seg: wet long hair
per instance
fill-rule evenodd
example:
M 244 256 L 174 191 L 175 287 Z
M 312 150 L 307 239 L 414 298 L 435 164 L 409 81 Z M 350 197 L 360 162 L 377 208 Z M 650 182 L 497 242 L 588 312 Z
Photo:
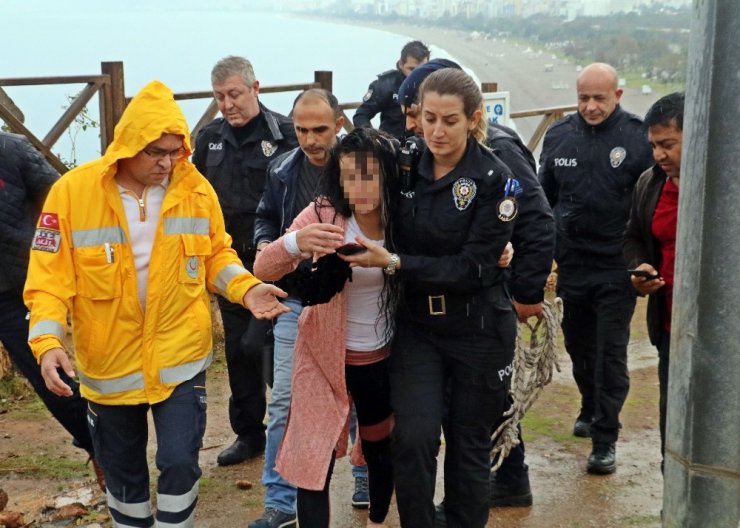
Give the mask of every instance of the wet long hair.
M 321 218 L 320 209 L 329 206 L 333 207 L 338 214 L 348 218 L 353 214 L 350 204 L 345 195 L 341 182 L 340 158 L 346 155 L 360 153 L 373 156 L 378 162 L 380 167 L 380 214 L 385 247 L 391 253 L 396 252 L 396 230 L 393 220 L 401 194 L 400 176 L 396 156 L 399 146 L 398 141 L 385 133 L 371 128 L 359 127 L 341 138 L 330 151 L 328 160 L 318 182 L 318 197 L 314 202 L 317 214 Z M 393 331 L 394 323 L 395 309 L 401 296 L 401 288 L 398 280 L 391 280 L 384 274 L 384 285 L 379 300 L 380 311 L 389 333 Z

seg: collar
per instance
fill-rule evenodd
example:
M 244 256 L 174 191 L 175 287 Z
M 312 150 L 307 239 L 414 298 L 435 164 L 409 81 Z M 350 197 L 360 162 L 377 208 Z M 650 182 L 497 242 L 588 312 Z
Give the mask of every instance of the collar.
M 577 118 L 581 126 L 584 128 L 596 131 L 599 131 L 610 128 L 614 122 L 618 120 L 621 116 L 623 112 L 620 105 L 617 104 L 613 112 L 602 122 L 597 125 L 591 125 L 586 122 L 580 114 L 581 113 L 576 112 Z
M 419 176 L 431 183 L 447 182 L 452 179 L 457 179 L 462 175 L 473 179 L 482 180 L 486 175 L 489 170 L 493 168 L 488 158 L 484 156 L 482 149 L 474 138 L 471 137 L 467 139 L 466 149 L 462 157 L 458 163 L 449 173 L 439 180 L 434 181 L 434 177 L 433 164 L 434 160 L 432 152 L 426 147 L 419 162 L 418 171 Z

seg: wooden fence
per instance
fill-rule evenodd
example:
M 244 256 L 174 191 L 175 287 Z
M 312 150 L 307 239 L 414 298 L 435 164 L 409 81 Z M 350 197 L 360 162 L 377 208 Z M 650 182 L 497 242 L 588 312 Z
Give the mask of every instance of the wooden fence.
M 114 128 L 130 99 L 125 94 L 123 62 L 102 62 L 100 74 L 89 75 L 52 77 L 0 78 L 0 120 L 4 121 L 11 131 L 26 136 L 31 142 L 47 159 L 56 170 L 63 174 L 69 169 L 59 157 L 52 152 L 52 148 L 94 97 L 98 95 L 100 119 L 100 149 L 103 153 L 113 137 Z M 38 137 L 25 126 L 22 109 L 18 108 L 2 87 L 11 86 L 64 85 L 65 84 L 85 84 L 84 88 L 76 95 L 51 129 L 43 138 Z M 547 128 L 555 121 L 567 113 L 575 111 L 577 106 L 561 106 L 510 113 L 513 120 L 541 116 L 540 122 L 531 138 L 526 142 L 532 152 L 537 148 Z M 331 71 L 315 71 L 313 82 L 260 87 L 260 94 L 300 91 L 316 87 L 332 90 L 333 75 Z M 191 140 L 202 127 L 216 117 L 218 110 L 211 90 L 195 92 L 175 93 L 175 100 L 208 99 L 207 108 L 191 131 Z M 343 112 L 359 107 L 360 101 L 340 104 Z M 497 83 L 482 83 L 483 92 L 496 92 Z M 354 127 L 345 112 L 345 128 L 348 132 Z

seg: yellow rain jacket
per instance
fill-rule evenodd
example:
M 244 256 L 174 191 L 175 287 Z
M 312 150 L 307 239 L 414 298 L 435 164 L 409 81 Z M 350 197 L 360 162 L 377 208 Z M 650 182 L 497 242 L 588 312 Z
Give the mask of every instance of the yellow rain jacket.
M 29 342 L 38 361 L 50 348 L 61 347 L 66 330 L 68 311 L 71 311 L 76 368 L 84 398 L 102 404 L 153 404 L 167 399 L 177 385 L 207 368 L 212 359 L 211 315 L 208 291 L 221 294 L 231 302 L 240 304 L 248 289 L 260 283 L 242 265 L 231 245 L 231 238 L 225 231 L 223 216 L 214 189 L 186 157 L 175 162 L 163 203 L 150 259 L 145 313 L 138 299 L 136 274 L 127 221 L 116 181 L 117 160 L 132 157 L 164 133 L 181 135 L 189 157 L 191 151 L 187 123 L 169 88 L 154 80 L 132 99 L 115 129 L 114 139 L 103 157 L 68 172 L 52 187 L 40 217 L 33 242 L 24 299 L 31 312 Z

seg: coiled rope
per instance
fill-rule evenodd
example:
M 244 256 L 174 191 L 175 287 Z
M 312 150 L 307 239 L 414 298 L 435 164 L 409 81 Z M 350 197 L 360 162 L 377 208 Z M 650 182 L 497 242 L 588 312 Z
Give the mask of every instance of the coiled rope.
M 515 356 L 513 362 L 512 385 L 510 393 L 513 400 L 512 407 L 502 415 L 506 418 L 491 436 L 492 444 L 491 457 L 497 459 L 491 471 L 497 470 L 513 448 L 520 443 L 518 436 L 518 426 L 526 412 L 538 398 L 545 385 L 551 382 L 554 369 L 561 370 L 557 361 L 557 335 L 563 315 L 563 304 L 561 298 L 555 298 L 553 302 L 544 301 L 542 316 L 533 326 L 526 322 L 518 322 Z

